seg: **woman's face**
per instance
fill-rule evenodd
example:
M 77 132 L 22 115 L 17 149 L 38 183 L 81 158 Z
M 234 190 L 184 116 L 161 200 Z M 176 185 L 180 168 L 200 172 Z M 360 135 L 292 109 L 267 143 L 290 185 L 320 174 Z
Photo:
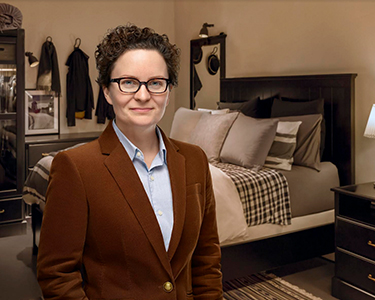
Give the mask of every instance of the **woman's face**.
M 105 97 L 109 104 L 113 105 L 113 108 L 116 115 L 116 124 L 122 132 L 129 130 L 138 128 L 143 130 L 154 129 L 156 125 L 162 118 L 169 101 L 170 87 L 163 94 L 152 94 L 148 92 L 145 85 L 141 85 L 140 89 L 135 93 L 126 94 L 120 91 L 118 84 L 115 82 L 111 82 L 108 88 L 103 89 Z M 168 72 L 166 62 L 160 53 L 155 50 L 136 49 L 127 51 L 119 57 L 115 63 L 111 75 L 111 79 L 125 77 L 134 78 L 144 82 L 154 78 L 164 78 L 168 79 Z

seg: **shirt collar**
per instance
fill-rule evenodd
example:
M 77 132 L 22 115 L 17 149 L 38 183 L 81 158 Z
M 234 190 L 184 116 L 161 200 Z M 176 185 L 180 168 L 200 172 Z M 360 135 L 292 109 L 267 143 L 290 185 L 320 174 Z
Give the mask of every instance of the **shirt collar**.
M 136 158 L 137 153 L 139 152 L 143 155 L 142 151 L 133 144 L 121 131 L 116 124 L 115 119 L 114 119 L 112 124 L 115 132 L 121 143 L 125 149 L 132 161 Z M 167 164 L 167 157 L 166 159 L 167 152 L 163 138 L 160 130 L 158 126 L 156 126 L 156 133 L 158 137 L 159 141 L 159 152 L 158 154 L 160 158 L 163 162 L 165 164 Z

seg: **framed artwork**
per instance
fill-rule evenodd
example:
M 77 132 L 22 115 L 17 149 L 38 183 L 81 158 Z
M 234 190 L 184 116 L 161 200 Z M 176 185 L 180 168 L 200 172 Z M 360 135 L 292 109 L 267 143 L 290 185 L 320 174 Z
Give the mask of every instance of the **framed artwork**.
M 55 134 L 59 134 L 59 98 L 55 96 L 53 92 L 49 92 L 42 90 L 25 90 L 25 135 L 34 135 Z

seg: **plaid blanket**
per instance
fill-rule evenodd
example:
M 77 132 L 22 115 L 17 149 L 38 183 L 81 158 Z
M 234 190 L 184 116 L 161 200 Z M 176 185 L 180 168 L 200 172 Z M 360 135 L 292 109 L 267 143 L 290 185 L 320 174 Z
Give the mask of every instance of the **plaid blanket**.
M 210 163 L 221 170 L 232 179 L 237 189 L 242 204 L 245 217 L 248 226 L 257 225 L 267 223 L 282 225 L 291 225 L 291 214 L 289 192 L 287 180 L 284 175 L 272 169 L 262 168 L 256 171 L 239 166 L 215 161 L 210 161 Z

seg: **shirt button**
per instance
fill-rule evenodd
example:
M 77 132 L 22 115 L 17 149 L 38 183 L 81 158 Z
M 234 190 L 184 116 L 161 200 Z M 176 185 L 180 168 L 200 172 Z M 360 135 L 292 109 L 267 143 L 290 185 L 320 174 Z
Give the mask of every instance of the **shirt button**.
M 138 157 L 142 156 L 141 155 L 140 151 L 139 153 L 138 151 L 136 155 L 138 156 L 136 157 Z
M 150 177 L 151 181 L 154 181 L 154 176 L 151 175 Z
M 157 212 L 159 216 L 162 216 L 163 214 L 164 213 L 160 210 L 157 211 L 159 212 Z
M 163 286 L 164 291 L 169 293 L 172 292 L 173 288 L 173 286 L 171 282 L 168 281 L 164 283 Z

